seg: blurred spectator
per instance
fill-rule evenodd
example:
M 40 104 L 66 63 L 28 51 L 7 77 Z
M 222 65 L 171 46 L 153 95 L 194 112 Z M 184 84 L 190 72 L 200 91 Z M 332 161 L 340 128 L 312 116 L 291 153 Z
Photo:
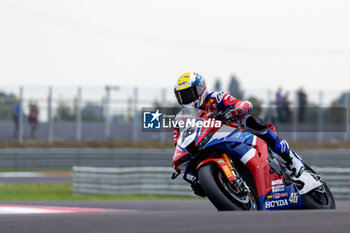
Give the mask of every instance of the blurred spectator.
M 36 131 L 38 124 L 38 122 L 39 110 L 37 105 L 33 103 L 30 103 L 29 110 L 29 116 L 28 121 L 30 125 L 30 134 L 31 138 L 35 138 Z
M 282 116 L 282 122 L 288 122 L 290 118 L 290 111 L 289 104 L 290 106 L 289 96 L 289 92 L 286 92 L 282 99 L 282 110 L 281 108 Z
M 275 103 L 277 110 L 277 118 L 279 122 L 283 122 L 283 102 L 282 91 L 282 87 L 279 87 L 276 93 L 275 98 Z
M 305 118 L 305 112 L 307 105 L 307 96 L 302 87 L 301 86 L 297 92 L 298 104 L 298 119 L 300 123 L 304 122 Z
M 13 105 L 12 113 L 12 117 L 15 125 L 14 130 L 14 137 L 18 137 L 19 124 L 20 112 L 20 107 L 19 103 L 15 103 L 14 107 Z

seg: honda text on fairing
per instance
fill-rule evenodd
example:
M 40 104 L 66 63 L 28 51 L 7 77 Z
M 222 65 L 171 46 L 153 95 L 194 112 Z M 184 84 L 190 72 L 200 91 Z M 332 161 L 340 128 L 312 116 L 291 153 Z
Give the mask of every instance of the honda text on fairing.
M 224 115 L 191 108 L 184 108 L 176 115 L 176 120 L 180 129 L 180 134 L 173 157 L 173 164 L 175 171 L 172 177 L 173 180 L 183 172 L 183 179 L 189 183 L 197 195 L 208 198 L 218 210 L 266 210 L 303 208 L 308 209 L 331 209 L 336 207 L 332 194 L 326 184 L 315 171 L 305 164 L 305 170 L 299 178 L 291 177 L 287 171 L 287 164 L 282 158 L 271 151 L 263 140 L 256 136 L 239 128 L 222 124 L 219 120 Z

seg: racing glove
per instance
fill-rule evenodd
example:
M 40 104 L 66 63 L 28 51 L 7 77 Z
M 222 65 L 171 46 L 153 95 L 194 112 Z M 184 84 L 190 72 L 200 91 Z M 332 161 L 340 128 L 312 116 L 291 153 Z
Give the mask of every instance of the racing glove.
M 226 123 L 230 123 L 239 120 L 243 118 L 245 112 L 243 107 L 241 106 L 238 107 L 233 109 L 228 110 L 230 111 L 225 112 L 224 117 L 225 120 L 223 121 Z

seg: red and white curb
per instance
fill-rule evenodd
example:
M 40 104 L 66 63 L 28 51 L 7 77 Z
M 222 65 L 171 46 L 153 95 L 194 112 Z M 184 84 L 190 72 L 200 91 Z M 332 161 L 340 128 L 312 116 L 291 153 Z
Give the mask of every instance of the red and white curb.
M 41 206 L 36 206 L 16 205 L 0 205 L 0 215 L 15 214 L 47 214 L 68 213 L 106 213 L 127 212 L 136 212 L 135 210 L 119 209 L 109 209 L 87 208 L 79 208 L 63 207 Z
M 0 175 L 0 177 L 7 178 L 25 178 L 42 177 L 72 177 L 72 173 L 70 172 L 1 172 Z

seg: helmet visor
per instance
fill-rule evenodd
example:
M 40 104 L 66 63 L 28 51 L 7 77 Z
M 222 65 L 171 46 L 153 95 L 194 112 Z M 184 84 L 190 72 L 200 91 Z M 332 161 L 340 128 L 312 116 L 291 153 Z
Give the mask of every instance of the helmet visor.
M 197 85 L 195 86 L 181 90 L 177 90 L 175 91 L 175 95 L 179 104 L 188 104 L 194 101 L 199 98 L 203 91 L 203 86 L 199 85 Z

